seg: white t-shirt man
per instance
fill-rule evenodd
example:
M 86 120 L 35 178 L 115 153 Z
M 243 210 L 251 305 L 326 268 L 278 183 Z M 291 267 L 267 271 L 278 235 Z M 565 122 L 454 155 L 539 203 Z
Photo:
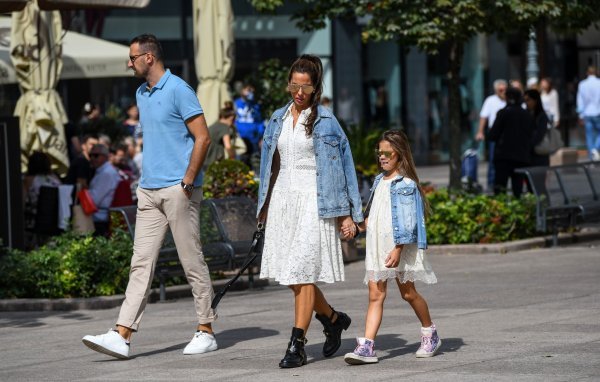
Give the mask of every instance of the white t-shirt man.
M 494 94 L 487 97 L 484 102 L 482 108 L 480 112 L 480 118 L 484 118 L 487 119 L 487 128 L 490 129 L 493 125 L 496 118 L 497 112 L 506 106 L 506 100 L 501 99 L 498 95 Z

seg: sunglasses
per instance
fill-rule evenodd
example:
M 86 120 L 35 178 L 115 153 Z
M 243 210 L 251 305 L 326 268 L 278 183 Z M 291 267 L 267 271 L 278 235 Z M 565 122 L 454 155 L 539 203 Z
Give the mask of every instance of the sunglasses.
M 293 93 L 294 93 L 298 92 L 301 88 L 304 94 L 312 94 L 315 90 L 314 86 L 310 85 L 309 85 L 308 85 L 288 84 L 287 89 L 289 91 Z
M 88 155 L 92 158 L 95 158 L 103 155 L 104 154 L 96 153 L 92 153 Z
M 145 52 L 137 55 L 129 56 L 129 60 L 130 60 L 132 64 L 134 63 L 136 59 L 144 55 L 148 54 L 152 55 L 153 54 L 149 52 Z
M 394 152 L 393 151 L 389 151 L 375 150 L 375 153 L 377 157 L 380 157 L 382 155 L 389 159 L 393 156 Z

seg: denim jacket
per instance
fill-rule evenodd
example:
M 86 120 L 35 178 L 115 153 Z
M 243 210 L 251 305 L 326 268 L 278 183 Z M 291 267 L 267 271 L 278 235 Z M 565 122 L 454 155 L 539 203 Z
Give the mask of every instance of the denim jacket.
M 418 249 L 427 249 L 427 244 L 426 231 L 424 215 L 424 204 L 416 183 L 412 180 L 398 175 L 392 182 L 390 186 L 390 193 L 392 213 L 393 234 L 395 245 L 417 243 Z M 377 176 L 372 187 L 367 208 L 369 208 L 377 186 L 384 175 L 383 173 Z
M 362 206 L 354 164 L 348 140 L 335 117 L 327 108 L 318 105 L 318 115 L 315 121 L 312 136 L 316 158 L 317 176 L 317 199 L 319 218 L 327 218 L 350 215 L 355 222 L 363 222 Z M 275 111 L 269 120 L 263 138 L 263 144 L 261 154 L 260 179 L 257 217 L 263 207 L 269 190 L 273 158 L 277 147 L 277 143 L 283 127 L 283 117 L 291 102 L 285 106 Z

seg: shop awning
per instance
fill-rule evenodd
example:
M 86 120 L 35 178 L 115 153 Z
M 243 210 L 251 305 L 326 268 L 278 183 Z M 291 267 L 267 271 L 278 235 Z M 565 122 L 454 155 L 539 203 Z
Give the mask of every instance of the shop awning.
M 96 9 L 129 8 L 144 8 L 149 4 L 150 0 L 38 0 L 39 7 L 43 10 L 59 10 L 82 9 Z
M 130 47 L 70 31 L 66 31 L 63 38 L 62 47 L 63 66 L 60 79 L 104 78 L 109 77 L 127 77 L 132 76 L 132 72 L 127 67 L 127 63 Z M 10 58 L 9 45 L 10 47 L 11 17 L 0 17 L 0 84 L 10 84 L 17 83 L 15 71 Z

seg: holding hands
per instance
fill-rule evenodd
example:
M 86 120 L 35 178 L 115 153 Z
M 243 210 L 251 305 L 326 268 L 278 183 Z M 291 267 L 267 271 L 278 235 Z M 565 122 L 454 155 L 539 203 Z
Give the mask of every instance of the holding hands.
M 341 240 L 347 240 L 351 239 L 355 237 L 357 233 L 357 227 L 351 217 L 352 216 L 343 216 L 338 218 L 338 227 L 340 234 Z

